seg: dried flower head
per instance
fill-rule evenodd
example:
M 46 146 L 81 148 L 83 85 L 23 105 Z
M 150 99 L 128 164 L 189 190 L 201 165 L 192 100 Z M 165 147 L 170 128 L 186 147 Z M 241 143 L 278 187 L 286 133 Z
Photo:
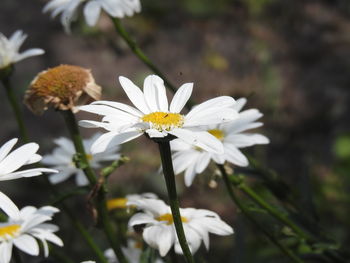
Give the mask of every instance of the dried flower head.
M 96 84 L 90 70 L 78 66 L 68 65 L 61 65 L 56 67 L 40 72 L 31 83 L 29 88 L 25 96 L 25 103 L 29 108 L 32 111 L 36 114 L 41 114 L 50 106 L 60 110 L 75 110 L 75 106 L 82 105 L 93 100 L 99 100 L 101 95 L 101 87 Z

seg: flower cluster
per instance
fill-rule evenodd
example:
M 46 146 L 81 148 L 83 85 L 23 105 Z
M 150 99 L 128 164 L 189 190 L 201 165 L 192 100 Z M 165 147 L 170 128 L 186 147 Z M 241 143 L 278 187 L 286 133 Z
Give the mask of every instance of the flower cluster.
M 73 160 L 76 152 L 72 141 L 63 137 L 54 140 L 54 143 L 58 146 L 53 150 L 52 154 L 48 154 L 43 157 L 42 163 L 55 169 L 59 171 L 57 174 L 50 175 L 49 179 L 52 184 L 56 184 L 67 180 L 70 176 L 75 175 L 75 181 L 78 186 L 83 186 L 88 184 L 88 181 L 82 170 L 78 168 Z M 103 163 L 117 160 L 122 156 L 117 152 L 120 147 L 110 148 L 107 151 L 95 154 L 91 153 L 90 150 L 92 143 L 101 135 L 97 132 L 95 135 L 88 139 L 83 140 L 84 147 L 87 149 L 87 158 L 89 162 L 91 167 L 97 169 L 102 167 Z
M 61 14 L 61 22 L 66 32 L 70 33 L 70 25 L 72 21 L 76 19 L 79 7 L 83 4 L 85 5 L 83 10 L 86 22 L 90 26 L 95 26 L 100 15 L 102 9 L 106 12 L 112 17 L 122 18 L 126 16 L 132 16 L 133 14 L 141 11 L 141 5 L 139 0 L 52 0 L 46 4 L 43 9 L 43 12 L 52 12 L 52 18 L 56 17 L 57 15 Z
M 35 255 L 39 255 L 39 246 L 36 238 L 42 242 L 44 250 L 44 255 L 48 256 L 48 249 L 47 240 L 61 247 L 63 244 L 62 240 L 53 233 L 59 229 L 56 225 L 45 223 L 52 219 L 53 215 L 59 211 L 56 207 L 46 206 L 38 209 L 29 205 L 19 210 L 17 207 L 4 193 L 0 192 L 0 208 L 5 212 L 8 217 L 6 221 L 0 223 L 0 262 L 7 263 L 11 261 L 12 249 L 13 245 L 28 254 Z M 12 139 L 3 145 L 0 149 L 0 181 L 17 179 L 24 177 L 31 177 L 40 175 L 43 173 L 56 173 L 58 170 L 43 168 L 33 168 L 17 171 L 23 166 L 33 164 L 39 162 L 42 157 L 37 153 L 39 146 L 35 143 L 29 143 L 22 146 L 11 152 L 18 139 Z
M 247 130 L 262 126 L 262 122 L 256 122 L 263 114 L 256 109 L 252 109 L 241 111 L 241 110 L 246 103 L 246 98 L 240 98 L 233 107 L 239 113 L 237 118 L 229 122 L 221 124 L 209 126 L 207 127 L 207 131 L 222 142 L 224 150 L 221 154 L 209 152 L 204 149 L 187 143 L 182 140 L 177 139 L 171 142 L 171 146 L 174 153 L 173 155 L 174 169 L 176 174 L 183 172 L 185 172 L 185 185 L 190 187 L 196 175 L 202 173 L 209 164 L 210 159 L 219 164 L 224 164 L 226 161 L 238 166 L 248 166 L 248 160 L 239 149 L 255 145 L 256 144 L 265 144 L 269 143 L 269 139 L 261 134 L 255 133 L 246 133 Z
M 131 205 L 135 205 L 138 209 L 143 211 L 134 215 L 129 222 L 129 226 L 144 225 L 143 236 L 145 242 L 150 246 L 159 250 L 160 256 L 165 256 L 173 245 L 177 254 L 182 254 L 182 250 L 177 238 L 172 214 L 169 206 L 165 204 L 162 200 L 152 199 L 138 199 L 138 200 L 127 202 Z M 217 213 L 205 209 L 183 208 L 180 212 L 186 238 L 192 253 L 194 253 L 199 249 L 202 240 L 207 250 L 209 248 L 209 233 L 224 236 L 233 234 L 233 229 L 223 221 L 222 221 Z

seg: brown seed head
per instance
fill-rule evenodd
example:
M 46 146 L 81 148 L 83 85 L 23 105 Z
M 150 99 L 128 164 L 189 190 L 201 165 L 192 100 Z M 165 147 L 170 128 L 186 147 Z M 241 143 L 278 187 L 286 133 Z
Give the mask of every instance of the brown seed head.
M 96 84 L 90 70 L 78 66 L 68 65 L 61 65 L 56 67 L 40 72 L 31 83 L 29 88 L 26 93 L 25 98 L 25 103 L 29 108 L 32 111 L 36 114 L 41 114 L 50 106 L 60 110 L 75 110 L 75 106 L 82 105 L 87 103 L 92 100 L 99 100 L 101 95 L 101 87 Z

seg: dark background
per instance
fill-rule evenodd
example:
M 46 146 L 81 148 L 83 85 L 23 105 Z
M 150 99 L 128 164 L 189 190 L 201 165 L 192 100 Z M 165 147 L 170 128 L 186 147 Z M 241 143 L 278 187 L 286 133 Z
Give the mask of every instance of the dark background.
M 143 12 L 131 18 L 124 19 L 123 23 L 145 52 L 177 86 L 187 82 L 195 82 L 193 100 L 200 102 L 214 96 L 223 95 L 248 98 L 248 107 L 257 108 L 265 114 L 262 121 L 266 124 L 260 131 L 271 139 L 271 143 L 266 146 L 257 146 L 247 151 L 279 174 L 297 193 L 297 202 L 327 230 L 327 234 L 349 246 L 349 229 L 350 117 L 350 44 L 350 2 L 346 0 L 330 1 L 244 0 L 232 1 L 228 0 L 212 1 L 207 0 L 157 1 L 143 0 Z M 131 52 L 115 31 L 108 17 L 102 16 L 96 28 L 87 28 L 82 19 L 73 24 L 73 34 L 66 35 L 58 19 L 51 20 L 49 14 L 42 14 L 41 10 L 46 1 L 34 0 L 0 0 L 0 32 L 9 37 L 16 29 L 21 29 L 29 35 L 22 48 L 40 47 L 47 51 L 45 55 L 28 59 L 17 64 L 13 79 L 14 87 L 20 99 L 30 82 L 39 71 L 61 64 L 75 64 L 92 69 L 96 82 L 104 88 L 103 99 L 127 101 L 117 81 L 117 76 L 123 75 L 141 85 L 144 77 L 151 73 Z M 232 238 L 217 238 L 212 242 L 213 250 L 208 255 L 201 251 L 209 262 L 289 262 L 245 221 L 225 194 L 221 183 L 215 189 L 207 186 L 214 170 L 210 170 L 207 175 L 198 176 L 191 189 L 184 189 L 180 175 L 179 184 L 182 205 L 211 209 L 217 212 L 236 229 L 234 243 L 231 247 Z M 164 197 L 164 187 L 161 177 L 156 172 L 160 164 L 156 147 L 145 139 L 125 145 L 123 152 L 132 158 L 131 163 L 118 170 L 111 178 L 111 196 L 144 191 L 154 191 Z M 67 134 L 62 119 L 56 112 L 49 111 L 39 118 L 23 107 L 25 117 L 32 139 L 41 145 L 41 154 L 47 153 L 53 147 L 52 139 Z M 4 185 L 14 192 L 12 196 L 24 205 L 33 204 L 44 205 L 42 192 L 35 191 L 35 182 L 25 183 L 11 182 Z M 1 88 L 0 95 L 3 101 L 0 105 L 1 119 L 0 139 L 2 143 L 18 134 L 12 111 Z M 84 248 L 76 244 L 77 255 L 84 253 Z M 63 184 L 62 189 L 72 187 L 72 183 Z M 34 199 L 28 203 L 28 189 Z M 257 182 L 256 189 L 266 195 Z M 62 233 L 75 240 L 66 230 Z M 85 131 L 86 136 L 91 134 L 92 130 Z M 228 261 L 226 254 L 232 255 Z

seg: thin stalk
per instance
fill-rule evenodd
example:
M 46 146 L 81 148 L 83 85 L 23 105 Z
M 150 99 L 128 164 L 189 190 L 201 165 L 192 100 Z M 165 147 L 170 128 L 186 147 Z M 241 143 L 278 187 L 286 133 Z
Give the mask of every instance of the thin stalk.
M 95 174 L 90 165 L 88 160 L 80 133 L 75 117 L 72 111 L 70 110 L 66 110 L 64 111 L 60 111 L 64 118 L 69 131 L 72 138 L 73 143 L 77 153 L 78 154 L 80 168 L 83 170 L 89 182 L 92 187 L 96 185 L 97 181 Z
M 73 214 L 64 204 L 62 204 L 66 213 L 77 230 L 78 230 L 97 257 L 98 258 L 98 262 L 104 263 L 108 263 L 108 261 L 104 255 L 103 251 L 98 247 L 93 238 L 88 231 L 84 226 Z
M 261 225 L 250 213 L 248 209 L 243 205 L 239 199 L 235 194 L 231 186 L 231 183 L 223 166 L 219 165 L 219 168 L 222 174 L 224 183 L 225 183 L 226 189 L 231 199 L 239 208 L 246 217 L 256 226 L 257 226 L 260 231 L 274 244 L 287 256 L 294 262 L 299 263 L 303 263 L 303 261 L 292 251 L 286 247 L 276 238 L 262 226 Z
M 180 213 L 179 208 L 179 203 L 177 195 L 175 178 L 172 161 L 170 147 L 170 143 L 167 141 L 158 142 L 159 149 L 162 162 L 162 166 L 167 188 L 169 201 L 171 209 L 175 227 L 178 239 L 184 255 L 186 259 L 187 263 L 195 263 L 193 258 L 186 239 L 183 227 Z
M 69 131 L 72 138 L 75 149 L 78 155 L 80 168 L 83 170 L 86 176 L 90 183 L 91 188 L 95 189 L 99 182 L 96 177 L 94 171 L 93 171 L 87 158 L 82 139 L 74 114 L 69 110 L 64 111 L 60 111 L 64 118 Z M 103 228 L 108 240 L 118 259 L 120 263 L 127 263 L 128 261 L 125 257 L 121 249 L 121 245 L 119 240 L 112 226 L 106 204 L 105 187 L 104 182 L 98 189 L 96 206 L 98 211 L 99 219 L 102 224 Z
M 252 189 L 244 183 L 241 179 L 236 176 L 232 176 L 229 180 L 235 186 L 243 192 L 248 196 L 256 203 L 266 210 L 269 214 L 279 221 L 285 225 L 289 227 L 300 237 L 306 240 L 307 241 L 312 241 L 313 239 L 309 234 L 305 233 L 302 229 L 289 219 L 287 215 L 279 211 L 266 202 Z M 220 167 L 221 172 L 226 169 L 221 165 L 217 165 Z
M 115 18 L 111 17 L 113 23 L 116 30 L 123 39 L 127 44 L 133 53 L 151 70 L 157 75 L 163 79 L 166 86 L 174 93 L 175 93 L 177 89 L 159 69 L 145 54 L 132 38 L 129 34 L 125 29 L 118 18 Z M 189 100 L 187 104 L 191 107 L 194 105 L 193 102 Z
M 13 88 L 11 84 L 10 77 L 8 76 L 2 79 L 3 86 L 5 87 L 7 97 L 10 103 L 14 113 L 18 126 L 21 138 L 25 144 L 29 142 L 28 135 L 23 119 L 21 112 L 20 107 L 17 101 Z

